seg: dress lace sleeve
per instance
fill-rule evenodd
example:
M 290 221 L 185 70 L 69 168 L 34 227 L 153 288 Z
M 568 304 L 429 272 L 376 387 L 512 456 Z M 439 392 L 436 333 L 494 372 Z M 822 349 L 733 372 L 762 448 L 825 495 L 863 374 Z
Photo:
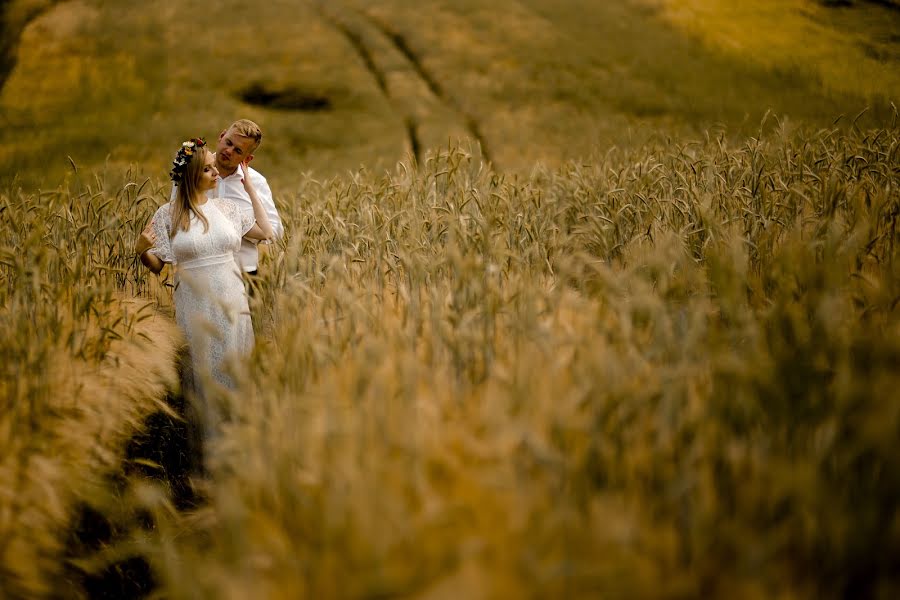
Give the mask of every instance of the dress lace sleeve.
M 160 207 L 155 214 L 152 221 L 153 229 L 156 236 L 155 246 L 148 251 L 155 255 L 163 262 L 174 264 L 176 261 L 171 245 L 170 232 L 171 228 L 171 205 L 167 203 Z
M 256 222 L 253 216 L 243 211 L 232 201 L 220 198 L 215 200 L 220 209 L 233 225 L 240 236 L 243 237 L 253 226 Z

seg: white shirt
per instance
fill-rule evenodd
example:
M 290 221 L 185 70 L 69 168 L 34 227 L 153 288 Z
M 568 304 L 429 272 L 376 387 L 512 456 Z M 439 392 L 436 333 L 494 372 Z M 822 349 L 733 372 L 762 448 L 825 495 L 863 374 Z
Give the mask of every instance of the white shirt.
M 218 178 L 216 189 L 207 191 L 208 198 L 224 198 L 233 201 L 239 208 L 250 216 L 254 216 L 252 202 L 241 181 L 243 168 L 239 166 L 232 175 Z M 283 225 L 274 203 L 271 190 L 265 177 L 253 168 L 249 167 L 249 175 L 253 186 L 270 222 L 276 238 L 283 236 Z M 257 242 L 242 238 L 241 248 L 236 257 L 244 271 L 255 271 L 258 266 Z

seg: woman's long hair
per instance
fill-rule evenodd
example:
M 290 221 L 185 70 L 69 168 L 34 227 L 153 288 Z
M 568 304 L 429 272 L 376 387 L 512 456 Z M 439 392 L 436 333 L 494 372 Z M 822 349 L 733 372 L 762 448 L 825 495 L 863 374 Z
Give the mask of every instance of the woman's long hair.
M 199 210 L 196 201 L 196 195 L 205 193 L 199 190 L 199 186 L 204 167 L 207 159 L 208 151 L 205 147 L 197 147 L 189 158 L 188 162 L 183 168 L 183 175 L 176 188 L 176 195 L 173 205 L 171 216 L 172 230 L 169 237 L 173 237 L 179 230 L 188 231 L 190 227 L 191 216 L 196 215 L 199 220 L 203 222 L 205 234 L 209 228 L 208 220 Z

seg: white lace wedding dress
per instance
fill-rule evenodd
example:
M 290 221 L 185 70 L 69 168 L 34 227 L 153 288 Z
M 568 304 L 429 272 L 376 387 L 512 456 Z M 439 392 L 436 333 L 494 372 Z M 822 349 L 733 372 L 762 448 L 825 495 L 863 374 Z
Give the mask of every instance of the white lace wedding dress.
M 193 374 L 191 386 L 201 398 L 210 396 L 203 389 L 211 383 L 233 388 L 233 380 L 229 373 L 253 348 L 254 338 L 247 297 L 236 256 L 243 236 L 254 224 L 253 218 L 245 214 L 231 201 L 223 199 L 211 199 L 199 208 L 210 224 L 206 232 L 202 222 L 194 215 L 188 231 L 179 230 L 170 239 L 172 202 L 162 205 L 154 215 L 153 223 L 156 239 L 155 246 L 151 251 L 165 263 L 174 263 L 176 288 L 174 294 L 176 319 L 187 339 Z M 207 424 L 210 419 L 219 420 L 207 413 Z

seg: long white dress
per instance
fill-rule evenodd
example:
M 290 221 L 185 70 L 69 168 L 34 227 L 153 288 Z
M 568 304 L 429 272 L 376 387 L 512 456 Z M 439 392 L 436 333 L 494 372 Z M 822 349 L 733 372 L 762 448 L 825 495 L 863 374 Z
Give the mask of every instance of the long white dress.
M 211 199 L 198 208 L 208 220 L 208 230 L 204 231 L 203 221 L 192 215 L 189 231 L 179 230 L 170 238 L 172 202 L 158 208 L 153 220 L 156 242 L 152 252 L 165 263 L 174 263 L 176 285 L 174 295 L 176 319 L 187 339 L 193 375 L 191 387 L 202 398 L 209 398 L 207 386 L 218 384 L 228 388 L 235 387 L 229 369 L 240 364 L 240 359 L 250 353 L 255 343 L 247 296 L 235 254 L 240 250 L 242 236 L 252 227 L 256 220 L 243 212 L 231 200 Z M 206 406 L 207 427 L 214 425 L 209 421 L 219 421 L 212 406 Z

